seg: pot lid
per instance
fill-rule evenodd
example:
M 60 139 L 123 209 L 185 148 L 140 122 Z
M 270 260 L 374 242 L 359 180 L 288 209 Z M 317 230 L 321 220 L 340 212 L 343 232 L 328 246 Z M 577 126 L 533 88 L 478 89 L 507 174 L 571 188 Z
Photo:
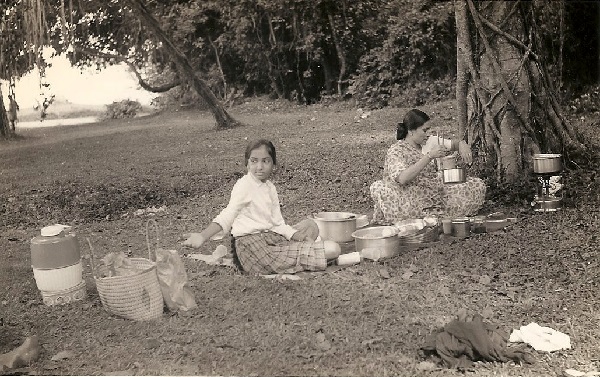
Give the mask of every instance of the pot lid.
M 353 219 L 357 219 L 357 215 L 353 213 L 345 212 L 320 212 L 313 214 L 314 219 L 316 219 L 324 221 L 344 221 Z
M 64 225 L 60 224 L 56 224 L 48 226 L 47 226 L 41 229 L 40 234 L 41 232 L 41 236 L 48 237 L 56 236 L 60 234 L 65 230 L 71 228 L 71 226 Z
M 534 154 L 533 157 L 535 159 L 541 159 L 556 158 L 560 158 L 561 156 L 561 154 Z

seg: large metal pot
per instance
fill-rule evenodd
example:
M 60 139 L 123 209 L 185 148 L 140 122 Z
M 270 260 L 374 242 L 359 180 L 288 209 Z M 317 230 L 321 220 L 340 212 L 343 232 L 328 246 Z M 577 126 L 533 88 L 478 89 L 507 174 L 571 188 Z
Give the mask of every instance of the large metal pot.
M 443 183 L 447 184 L 454 183 L 464 183 L 466 180 L 466 176 L 465 171 L 461 168 L 456 168 L 452 169 L 446 169 L 442 171 L 443 173 Z
M 534 173 L 541 174 L 546 174 L 557 173 L 562 171 L 562 167 L 561 154 L 533 154 L 533 167 Z
M 340 243 L 350 242 L 354 240 L 352 234 L 357 228 L 357 217 L 355 214 L 346 212 L 320 212 L 313 215 L 313 219 L 316 223 L 319 229 L 319 235 L 324 240 L 329 240 Z
M 399 251 L 400 240 L 397 235 L 398 229 L 392 226 L 377 226 L 373 227 L 369 227 L 357 230 L 351 235 L 355 240 L 355 247 L 357 252 L 361 252 L 366 249 L 378 250 L 378 258 L 390 257 L 397 255 Z

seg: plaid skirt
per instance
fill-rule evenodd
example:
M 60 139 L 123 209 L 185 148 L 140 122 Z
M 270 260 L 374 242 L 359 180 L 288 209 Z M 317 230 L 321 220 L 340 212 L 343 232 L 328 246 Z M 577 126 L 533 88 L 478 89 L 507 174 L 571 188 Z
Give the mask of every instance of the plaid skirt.
M 317 241 L 313 242 L 305 241 L 301 242 L 289 241 L 282 235 L 270 231 L 258 233 L 234 238 L 235 250 L 236 255 L 243 270 L 250 273 L 259 274 L 264 274 L 285 273 L 290 274 L 302 271 L 318 271 L 325 270 L 327 266 L 323 241 Z

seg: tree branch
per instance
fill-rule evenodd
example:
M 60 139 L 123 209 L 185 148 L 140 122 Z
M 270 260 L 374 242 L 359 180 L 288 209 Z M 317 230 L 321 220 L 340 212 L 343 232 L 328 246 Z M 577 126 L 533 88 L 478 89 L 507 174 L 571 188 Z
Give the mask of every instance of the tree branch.
M 158 86 L 154 86 L 146 82 L 141 75 L 134 64 L 127 59 L 126 57 L 116 54 L 107 53 L 87 48 L 75 46 L 74 47 L 75 50 L 89 55 L 106 59 L 113 60 L 127 64 L 130 69 L 134 74 L 138 80 L 140 86 L 147 91 L 154 93 L 162 93 L 166 92 L 171 89 L 181 85 L 181 81 L 178 77 L 170 83 Z
M 497 26 L 484 18 L 480 18 L 481 22 L 486 26 L 496 33 L 503 37 L 512 44 L 517 47 L 523 50 L 523 52 L 530 55 L 533 59 L 537 61 L 539 60 L 537 56 L 531 49 L 531 47 L 526 45 L 522 42 L 510 34 L 502 30 Z

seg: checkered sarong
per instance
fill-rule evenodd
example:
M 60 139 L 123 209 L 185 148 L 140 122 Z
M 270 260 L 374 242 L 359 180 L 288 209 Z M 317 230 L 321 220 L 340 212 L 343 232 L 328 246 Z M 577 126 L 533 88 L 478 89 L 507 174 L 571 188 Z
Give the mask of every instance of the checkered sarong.
M 306 241 L 302 242 L 288 241 L 284 236 L 270 231 L 247 235 L 235 238 L 235 250 L 240 263 L 244 271 L 256 274 L 293 273 L 301 271 L 316 271 L 325 270 L 327 266 L 325 255 L 323 242 L 310 242 Z

